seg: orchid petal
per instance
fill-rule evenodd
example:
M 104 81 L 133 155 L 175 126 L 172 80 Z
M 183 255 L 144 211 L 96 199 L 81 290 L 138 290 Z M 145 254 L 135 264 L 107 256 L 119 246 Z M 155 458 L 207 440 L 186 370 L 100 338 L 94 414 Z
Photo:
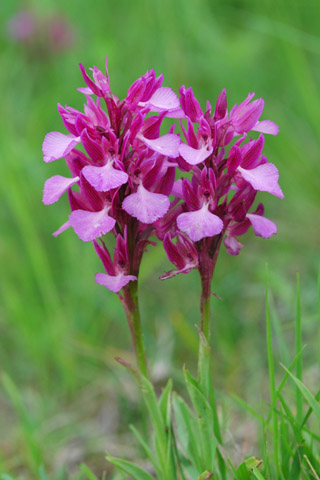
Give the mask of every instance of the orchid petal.
M 243 247 L 243 243 L 242 245 L 235 237 L 227 235 L 224 239 L 224 242 L 226 249 L 230 255 L 238 255 Z
M 79 181 L 79 177 L 72 178 L 68 178 L 58 175 L 57 175 L 50 178 L 45 182 L 43 196 L 43 204 L 48 205 L 55 203 L 65 191 L 66 191 L 73 185 Z
M 186 212 L 181 214 L 177 217 L 177 224 L 180 230 L 188 234 L 192 241 L 198 241 L 206 237 L 211 237 L 218 234 L 222 231 L 223 227 L 223 221 L 217 216 L 213 214 L 208 211 L 208 205 L 204 204 L 202 208 L 198 210 L 190 212 Z
M 166 87 L 159 87 L 153 94 L 150 99 L 146 102 L 140 102 L 139 105 L 147 105 L 151 110 L 157 112 L 175 110 L 179 108 L 180 104 L 177 96 L 170 88 Z
M 82 172 L 87 181 L 99 192 L 106 191 L 119 187 L 124 184 L 128 182 L 128 174 L 120 170 L 113 168 L 112 163 L 113 162 L 109 162 L 105 165 L 100 167 L 94 166 L 87 166 L 83 168 Z
M 186 118 L 186 116 L 184 112 L 181 108 L 176 108 L 178 109 L 171 110 L 167 112 L 165 116 L 168 118 L 177 118 L 181 119 L 182 118 Z
M 268 120 L 264 120 L 256 123 L 256 125 L 250 130 L 256 131 L 267 134 L 276 135 L 278 134 L 279 130 L 279 128 L 277 124 L 272 121 Z
M 63 232 L 71 226 L 70 222 L 69 221 L 69 220 L 63 224 L 57 231 L 52 234 L 55 237 L 62 233 Z
M 210 156 L 213 150 L 211 146 L 209 149 L 207 145 L 199 149 L 195 149 L 186 144 L 182 143 L 179 148 L 179 152 L 185 161 L 192 165 L 196 165 L 202 162 Z
M 144 188 L 142 184 L 140 184 L 136 193 L 134 193 L 125 198 L 122 204 L 122 208 L 128 213 L 143 223 L 150 224 L 163 217 L 168 210 L 170 205 L 170 201 L 168 197 L 162 194 L 153 193 Z
M 104 286 L 113 292 L 117 293 L 126 285 L 131 281 L 133 281 L 137 280 L 137 277 L 132 275 L 125 275 L 121 273 L 115 276 L 108 275 L 103 273 L 98 273 L 95 275 L 95 279 L 97 283 Z
M 94 94 L 92 90 L 88 87 L 79 87 L 81 88 L 77 88 L 77 92 L 78 91 L 86 95 L 92 95 Z
M 80 141 L 80 137 L 76 137 L 72 135 L 66 135 L 59 132 L 49 132 L 45 137 L 42 147 L 43 152 L 44 156 L 44 161 L 47 163 L 61 158 L 68 154 Z
M 180 140 L 178 135 L 174 134 L 166 134 L 156 139 L 149 139 L 140 135 L 139 137 L 144 144 L 152 150 L 171 158 L 175 158 L 179 156 L 179 150 Z
M 284 198 L 283 192 L 278 184 L 279 175 L 277 169 L 274 165 L 270 163 L 266 163 L 258 166 L 258 167 L 248 170 L 238 166 L 238 170 L 242 176 L 255 190 L 264 191 L 272 194 L 280 198 Z
M 270 238 L 272 235 L 277 233 L 277 228 L 274 222 L 269 219 L 264 217 L 260 215 L 252 214 L 247 214 L 246 216 L 250 221 L 253 227 L 255 235 L 259 236 L 263 238 Z
M 91 241 L 103 235 L 112 230 L 116 222 L 114 218 L 113 218 L 108 215 L 108 211 L 105 207 L 102 211 L 94 212 L 83 210 L 75 210 L 70 214 L 69 219 L 71 225 L 75 232 L 79 237 L 79 238 L 85 242 Z
M 177 270 L 173 270 L 166 272 L 158 279 L 163 280 L 164 280 L 175 277 L 176 276 L 181 273 L 184 274 L 188 274 L 192 269 L 196 268 L 196 265 L 194 264 L 187 264 L 181 269 Z

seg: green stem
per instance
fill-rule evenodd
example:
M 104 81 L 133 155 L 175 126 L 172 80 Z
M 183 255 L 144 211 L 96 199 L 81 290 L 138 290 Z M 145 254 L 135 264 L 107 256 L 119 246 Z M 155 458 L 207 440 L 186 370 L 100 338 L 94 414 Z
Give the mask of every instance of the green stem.
M 210 292 L 208 298 L 202 291 L 201 304 L 201 329 L 207 341 L 209 342 L 210 332 Z
M 124 307 L 128 322 L 136 355 L 137 364 L 140 371 L 144 376 L 148 377 L 146 360 L 145 355 L 145 349 L 143 339 L 140 316 L 138 298 L 138 281 L 131 281 L 128 285 L 123 288 L 124 294 L 122 298 L 122 303 Z

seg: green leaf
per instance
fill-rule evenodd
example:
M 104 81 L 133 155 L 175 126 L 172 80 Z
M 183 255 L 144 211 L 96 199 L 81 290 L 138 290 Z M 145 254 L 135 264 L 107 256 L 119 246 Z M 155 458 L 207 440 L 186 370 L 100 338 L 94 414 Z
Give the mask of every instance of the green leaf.
M 171 399 L 172 385 L 172 381 L 173 380 L 169 379 L 166 386 L 161 395 L 159 401 L 159 405 L 163 420 L 165 424 L 165 425 L 169 426 L 171 423 Z
M 138 431 L 133 425 L 128 426 L 134 434 L 140 444 L 144 450 L 147 456 L 151 462 L 158 476 L 159 476 L 159 472 L 157 463 L 154 455 L 150 447 L 149 446 Z
M 266 335 L 267 349 L 268 363 L 269 377 L 270 393 L 272 408 L 272 422 L 273 444 L 274 461 L 277 477 L 280 477 L 280 452 L 279 433 L 277 416 L 275 412 L 277 398 L 276 394 L 275 375 L 274 359 L 272 339 L 272 331 L 270 314 L 269 295 L 269 280 L 268 267 L 266 264 L 266 300 L 265 304 L 266 326 Z
M 99 480 L 93 472 L 84 464 L 83 464 L 80 466 L 80 470 L 86 475 L 89 480 Z
M 36 438 L 36 427 L 24 403 L 21 393 L 9 375 L 3 372 L 1 378 L 4 388 L 8 395 L 16 411 L 20 418 L 24 437 L 25 443 L 29 452 L 30 462 L 33 469 L 37 472 L 42 462 L 42 456 L 40 448 Z
M 257 459 L 257 458 L 253 456 L 248 458 L 245 461 L 246 464 L 249 469 L 257 468 L 258 467 L 262 464 L 262 460 Z
M 199 439 L 200 445 L 200 455 L 202 463 L 202 470 L 208 469 L 210 471 L 214 470 L 214 459 L 216 448 L 216 439 L 213 430 L 213 413 L 210 405 L 202 393 L 199 389 L 198 384 L 186 369 L 184 372 L 186 385 L 194 408 L 198 418 L 199 431 L 200 435 Z
M 48 477 L 47 476 L 43 465 L 41 465 L 39 469 L 40 479 L 43 480 L 48 480 Z
M 175 419 L 177 434 L 179 442 L 182 448 L 182 450 L 187 459 L 197 466 L 198 472 L 201 472 L 201 464 L 198 439 L 199 437 L 199 428 L 195 417 L 183 399 L 174 392 L 173 399 L 173 407 Z
M 297 273 L 296 302 L 296 320 L 295 331 L 296 353 L 298 353 L 302 348 L 302 337 L 301 314 L 300 289 L 300 278 L 299 273 Z M 297 384 L 296 399 L 297 421 L 301 424 L 303 420 L 303 398 L 300 389 Z M 302 356 L 300 356 L 297 362 L 296 367 L 296 378 L 302 383 L 302 375 L 303 369 Z
M 257 480 L 266 480 L 264 476 L 260 473 L 258 469 L 256 467 L 254 468 L 253 468 L 252 472 L 254 476 Z
M 132 480 L 154 480 L 154 478 L 147 472 L 140 467 L 136 465 L 131 462 L 107 455 L 106 459 L 117 468 L 122 471 L 129 475 L 134 479 Z
M 236 476 L 237 480 L 251 480 L 252 476 L 252 474 L 259 480 L 265 480 L 261 473 L 259 472 L 258 468 L 262 463 L 262 461 L 253 456 L 247 459 L 237 468 L 236 472 Z
M 293 380 L 297 386 L 307 402 L 319 419 L 320 419 L 320 405 L 319 403 L 312 394 L 306 386 L 296 377 L 285 367 L 282 364 L 282 366 L 285 370 L 290 376 Z
M 199 480 L 211 480 L 213 477 L 213 473 L 208 471 L 208 470 L 204 472 L 203 472 L 198 479 Z
M 246 464 L 246 462 L 244 462 L 237 468 L 236 472 L 237 476 L 237 480 L 251 480 L 251 475 Z
M 237 402 L 237 403 L 254 417 L 260 422 L 263 422 L 263 418 L 262 415 L 255 410 L 248 404 L 245 401 L 235 394 L 231 394 L 231 398 Z
M 290 474 L 288 480 L 297 480 L 299 477 L 301 469 L 301 460 L 300 462 L 301 454 L 300 449 L 298 448 L 293 458 L 293 461 L 291 467 Z

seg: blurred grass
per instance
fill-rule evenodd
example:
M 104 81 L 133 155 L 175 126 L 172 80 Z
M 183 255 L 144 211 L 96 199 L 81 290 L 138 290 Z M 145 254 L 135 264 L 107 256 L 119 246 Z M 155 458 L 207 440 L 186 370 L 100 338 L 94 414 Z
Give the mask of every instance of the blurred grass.
M 62 53 L 44 55 L 12 42 L 7 36 L 6 23 L 25 3 L 6 0 L 0 3 L 1 35 L 0 42 L 0 85 L 2 109 L 0 191 L 0 342 L 0 368 L 11 378 L 36 426 L 35 449 L 45 443 L 41 460 L 55 469 L 67 451 L 68 465 L 88 459 L 102 470 L 103 453 L 110 445 L 129 444 L 122 432 L 139 411 L 135 394 L 127 384 L 126 376 L 113 360 L 116 355 L 131 357 L 129 334 L 118 298 L 94 283 L 94 274 L 101 268 L 90 245 L 82 244 L 69 230 L 55 240 L 51 235 L 66 219 L 68 210 L 66 198 L 50 208 L 41 204 L 42 186 L 46 178 L 62 171 L 63 160 L 46 166 L 42 161 L 41 144 L 47 131 L 64 130 L 55 107 L 58 101 L 81 109 L 83 98 L 75 89 L 83 84 L 77 63 L 102 67 L 107 54 L 113 92 L 120 97 L 125 95 L 130 84 L 150 68 L 165 75 L 164 84 L 177 91 L 181 84 L 192 86 L 203 107 L 207 98 L 214 104 L 222 88 L 227 88 L 229 106 L 241 102 L 251 90 L 265 99 L 264 119 L 270 118 L 280 125 L 280 135 L 266 138 L 265 150 L 270 160 L 278 166 L 285 198 L 282 202 L 266 194 L 258 195 L 266 207 L 266 215 L 278 223 L 278 235 L 267 242 L 247 234 L 242 254 L 234 259 L 222 251 L 218 264 L 213 288 L 224 300 L 214 299 L 214 326 L 213 335 L 216 382 L 224 390 L 261 400 L 253 393 L 265 387 L 266 360 L 263 331 L 263 283 L 265 262 L 269 262 L 272 303 L 278 312 L 271 320 L 279 321 L 294 345 L 295 274 L 300 271 L 304 343 L 309 344 L 303 357 L 313 379 L 317 351 L 315 298 L 319 255 L 320 150 L 319 145 L 320 104 L 320 3 L 315 0 L 300 1 L 208 0 L 158 0 L 71 2 L 47 0 L 32 3 L 39 16 L 57 12 L 65 15 L 76 31 L 76 41 L 72 48 Z M 158 282 L 159 275 L 171 266 L 158 246 L 147 253 L 142 267 L 141 298 L 146 341 L 151 364 L 160 383 L 171 372 L 179 385 L 181 364 L 187 360 L 192 365 L 198 338 L 193 324 L 199 321 L 199 284 L 196 272 L 165 282 Z M 4 390 L 0 395 L 0 407 L 4 413 L 0 420 L 0 430 L 5 432 L 0 441 L 0 466 L 13 472 L 25 472 L 30 459 L 21 432 L 21 422 Z M 111 428 L 107 420 L 111 414 L 117 418 Z M 97 433 L 99 414 L 105 419 Z

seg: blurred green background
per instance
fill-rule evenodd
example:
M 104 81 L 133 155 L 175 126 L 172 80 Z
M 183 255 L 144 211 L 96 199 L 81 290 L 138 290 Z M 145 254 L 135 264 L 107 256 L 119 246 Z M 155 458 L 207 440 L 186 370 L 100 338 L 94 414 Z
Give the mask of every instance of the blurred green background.
M 66 171 L 62 160 L 47 165 L 42 161 L 41 144 L 47 131 L 65 131 L 56 109 L 57 102 L 82 109 L 84 96 L 75 90 L 84 84 L 77 64 L 104 69 L 104 58 L 107 54 L 112 92 L 123 98 L 130 84 L 150 68 L 164 75 L 164 84 L 177 92 L 181 85 L 192 86 L 203 107 L 207 98 L 214 104 L 222 88 L 226 87 L 229 107 L 240 102 L 252 91 L 266 100 L 263 118 L 275 121 L 280 127 L 279 136 L 266 138 L 265 151 L 270 161 L 277 165 L 285 197 L 282 201 L 267 194 L 258 194 L 266 209 L 266 215 L 278 224 L 278 235 L 267 241 L 246 235 L 243 252 L 237 257 L 231 257 L 222 249 L 212 287 L 223 300 L 213 299 L 214 315 L 213 339 L 215 381 L 222 395 L 235 393 L 258 404 L 265 389 L 264 288 L 265 262 L 269 264 L 273 303 L 288 343 L 288 358 L 292 348 L 295 304 L 295 274 L 301 272 L 304 337 L 307 345 L 304 359 L 312 382 L 318 382 L 315 372 L 317 354 L 316 281 L 319 265 L 320 205 L 320 2 L 292 0 L 102 0 L 84 1 L 43 0 L 25 3 L 14 0 L 3 0 L 0 4 L 1 35 L 0 44 L 1 137 L 0 198 L 0 365 L 3 381 L 0 391 L 0 469 L 27 478 L 43 462 L 49 471 L 65 467 L 71 476 L 84 460 L 97 474 L 107 468 L 104 458 L 107 449 L 113 454 L 131 457 L 139 454 L 127 427 L 128 422 L 140 423 L 139 395 L 127 374 L 114 360 L 115 355 L 132 359 L 129 333 L 120 303 L 115 295 L 95 283 L 94 274 L 102 269 L 90 245 L 82 243 L 70 230 L 55 239 L 51 234 L 67 219 L 68 211 L 67 198 L 48 208 L 41 204 L 43 182 L 49 177 Z M 196 272 L 163 282 L 157 281 L 160 275 L 171 267 L 160 247 L 150 248 L 143 261 L 140 289 L 143 323 L 150 367 L 160 386 L 170 374 L 179 390 L 183 362 L 194 370 L 197 345 L 195 323 L 199 322 L 199 282 Z M 73 30 L 73 43 L 58 51 L 51 47 L 44 32 L 31 43 L 16 42 L 8 32 L 10 19 L 23 8 L 32 10 L 40 23 L 55 15 L 63 16 Z M 235 420 L 227 407 L 226 420 L 234 429 L 243 427 L 243 419 Z

